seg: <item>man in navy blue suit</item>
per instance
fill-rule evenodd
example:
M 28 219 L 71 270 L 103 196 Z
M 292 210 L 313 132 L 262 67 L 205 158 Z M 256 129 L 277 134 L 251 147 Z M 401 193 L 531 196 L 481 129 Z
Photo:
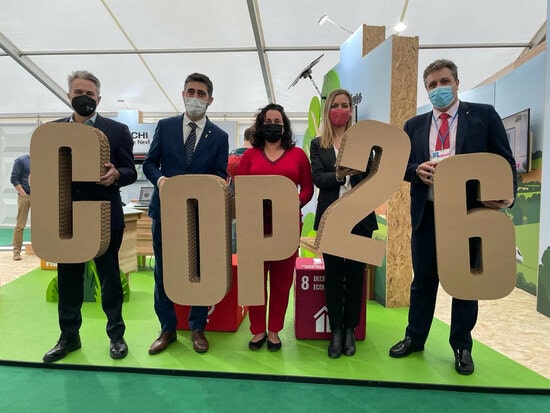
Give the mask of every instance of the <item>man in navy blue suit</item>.
M 133 140 L 127 125 L 103 117 L 96 113 L 96 108 L 100 101 L 100 81 L 92 73 L 85 71 L 75 71 L 68 77 L 69 87 L 68 97 L 75 112 L 69 117 L 57 120 L 56 122 L 82 123 L 96 128 L 102 131 L 108 139 L 110 148 L 110 161 L 105 166 L 107 170 L 98 183 L 86 182 L 73 183 L 71 190 L 72 201 L 97 200 L 110 200 L 111 225 L 110 242 L 106 252 L 94 259 L 101 286 L 101 297 L 102 307 L 107 316 L 107 333 L 110 339 L 110 356 L 116 360 L 127 356 L 128 348 L 124 338 L 125 326 L 122 316 L 123 293 L 119 268 L 118 253 L 122 240 L 125 225 L 119 187 L 128 185 L 136 181 L 137 177 L 133 155 Z M 70 352 L 81 348 L 79 329 L 82 323 L 81 308 L 83 301 L 83 290 L 85 263 L 58 263 L 58 278 L 59 298 L 58 311 L 61 334 L 59 342 L 42 357 L 45 362 L 53 362 L 63 358 Z
M 169 344 L 177 340 L 176 326 L 177 320 L 173 302 L 167 296 L 164 289 L 163 276 L 161 218 L 159 191 L 167 179 L 174 176 L 186 174 L 213 174 L 225 179 L 227 175 L 228 146 L 228 134 L 211 122 L 206 116 L 206 110 L 213 100 L 213 84 L 205 74 L 193 73 L 186 78 L 182 94 L 185 107 L 184 114 L 159 121 L 147 156 L 143 164 L 143 170 L 146 177 L 155 187 L 148 214 L 152 219 L 152 233 L 155 262 L 154 276 L 155 280 L 154 306 L 161 325 L 161 333 L 149 348 L 149 354 L 157 354 L 165 350 Z M 209 344 L 204 333 L 207 318 L 208 306 L 192 306 L 189 315 L 189 325 L 192 332 L 193 349 L 200 354 L 209 350 Z
M 411 183 L 411 210 L 412 232 L 411 242 L 414 277 L 411 287 L 408 324 L 404 339 L 389 349 L 390 357 L 404 357 L 413 352 L 422 351 L 432 323 L 439 281 L 437 266 L 433 198 L 433 176 L 436 172 L 437 162 L 446 157 L 460 154 L 488 152 L 500 155 L 509 162 L 514 178 L 514 195 L 516 188 L 516 176 L 515 163 L 503 124 L 495 109 L 490 105 L 462 102 L 457 97 L 459 83 L 456 64 L 448 60 L 440 59 L 430 64 L 424 71 L 424 83 L 434 110 L 407 120 L 404 128 L 411 141 L 411 152 L 404 179 Z M 471 332 L 476 323 L 478 311 L 478 301 L 453 299 L 449 342 L 454 352 L 456 372 L 466 375 L 474 372 L 474 364 L 471 356 L 472 344 Z M 477 188 L 474 182 L 466 188 L 468 209 L 481 206 L 496 209 L 510 207 L 514 199 L 477 202 L 476 198 Z M 476 248 L 472 244 L 470 253 L 475 261 Z

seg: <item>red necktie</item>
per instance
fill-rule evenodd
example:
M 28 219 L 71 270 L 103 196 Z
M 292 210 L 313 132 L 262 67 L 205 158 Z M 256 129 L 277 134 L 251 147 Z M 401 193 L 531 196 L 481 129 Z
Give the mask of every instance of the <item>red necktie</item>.
M 449 126 L 448 122 L 449 114 L 445 113 L 441 113 L 439 117 L 441 120 L 441 122 L 438 133 L 436 145 L 436 151 L 444 149 L 449 149 L 450 145 Z

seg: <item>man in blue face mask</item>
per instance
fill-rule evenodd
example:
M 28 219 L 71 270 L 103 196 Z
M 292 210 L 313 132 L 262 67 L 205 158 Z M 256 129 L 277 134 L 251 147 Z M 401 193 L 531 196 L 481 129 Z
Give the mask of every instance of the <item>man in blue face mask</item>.
M 411 287 L 408 324 L 404 339 L 389 349 L 389 356 L 398 358 L 423 350 L 433 318 L 439 281 L 437 266 L 433 199 L 433 176 L 436 172 L 436 165 L 441 159 L 458 154 L 489 152 L 501 155 L 509 162 L 514 177 L 514 194 L 517 187 L 515 164 L 506 133 L 500 117 L 491 105 L 461 102 L 457 95 L 459 83 L 456 64 L 448 60 L 440 59 L 430 64 L 424 71 L 424 83 L 434 110 L 407 120 L 404 128 L 411 141 L 411 152 L 404 179 L 411 183 L 411 211 L 412 231 L 411 242 L 414 277 Z M 471 354 L 473 344 L 471 332 L 477 322 L 478 302 L 453 298 L 451 324 L 449 341 L 454 353 L 456 371 L 460 374 L 473 374 L 474 364 Z M 497 209 L 509 207 L 514 200 L 477 201 L 477 185 L 473 182 L 467 186 L 468 209 L 481 206 Z M 477 245 L 471 244 L 471 255 L 475 261 Z

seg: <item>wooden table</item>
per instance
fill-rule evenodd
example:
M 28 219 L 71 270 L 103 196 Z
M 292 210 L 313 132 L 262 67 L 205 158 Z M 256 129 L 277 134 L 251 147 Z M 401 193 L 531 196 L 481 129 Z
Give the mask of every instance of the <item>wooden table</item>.
M 131 208 L 124 207 L 125 228 L 121 246 L 119 250 L 119 268 L 126 274 L 133 271 L 137 271 L 138 267 L 136 259 L 137 251 L 137 225 L 138 221 L 142 215 L 142 211 Z
M 141 210 L 142 213 L 140 218 L 137 221 L 137 263 L 138 267 L 146 267 L 146 257 L 154 255 L 153 251 L 152 240 L 152 230 L 151 228 L 152 222 L 151 218 L 147 214 L 147 210 Z

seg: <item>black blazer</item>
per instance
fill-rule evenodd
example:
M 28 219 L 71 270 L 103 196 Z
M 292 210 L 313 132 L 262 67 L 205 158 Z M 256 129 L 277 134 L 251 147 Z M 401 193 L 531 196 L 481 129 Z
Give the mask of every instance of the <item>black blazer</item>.
M 98 115 L 94 127 L 102 131 L 108 139 L 110 147 L 110 162 L 116 167 L 120 174 L 119 180 L 114 184 L 108 187 L 99 184 L 88 182 L 77 182 L 72 184 L 72 201 L 91 200 L 108 200 L 111 204 L 111 229 L 124 229 L 124 218 L 119 188 L 134 183 L 137 178 L 137 173 L 135 167 L 133 153 L 133 140 L 127 125 Z M 54 122 L 70 122 L 70 117 L 55 120 Z
M 466 102 L 460 102 L 458 112 L 458 119 L 456 141 L 456 154 L 463 154 L 483 152 L 498 154 L 505 158 L 509 163 L 513 173 L 514 185 L 514 197 L 517 189 L 517 182 L 515 162 L 503 124 L 499 115 L 491 105 Z M 411 217 L 413 230 L 417 230 L 422 222 L 429 187 L 423 183 L 416 174 L 416 170 L 419 164 L 430 160 L 429 136 L 432 119 L 432 111 L 413 117 L 406 122 L 404 128 L 411 141 L 411 151 L 405 175 L 405 180 L 411 182 L 410 190 L 411 198 Z M 475 199 L 477 195 L 477 188 L 472 184 L 467 189 L 468 208 L 472 208 L 480 205 Z
M 339 198 L 340 186 L 345 183 L 336 180 L 335 168 L 336 156 L 333 148 L 323 149 L 320 144 L 320 138 L 316 137 L 311 141 L 310 148 L 310 157 L 313 182 L 319 189 L 314 225 L 314 229 L 317 230 L 323 213 L 331 204 Z M 353 228 L 352 233 L 358 235 L 371 236 L 373 231 L 378 229 L 375 213 L 371 212 Z M 366 173 L 359 174 L 351 176 L 351 183 L 352 187 L 356 185 L 368 175 L 368 168 Z

